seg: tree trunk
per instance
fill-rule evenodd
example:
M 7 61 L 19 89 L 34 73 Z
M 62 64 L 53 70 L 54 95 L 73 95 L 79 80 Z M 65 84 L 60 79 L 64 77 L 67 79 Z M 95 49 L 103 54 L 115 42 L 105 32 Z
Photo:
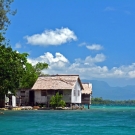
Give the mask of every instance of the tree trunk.
M 4 94 L 0 94 L 0 108 L 4 108 L 5 106 L 5 95 Z

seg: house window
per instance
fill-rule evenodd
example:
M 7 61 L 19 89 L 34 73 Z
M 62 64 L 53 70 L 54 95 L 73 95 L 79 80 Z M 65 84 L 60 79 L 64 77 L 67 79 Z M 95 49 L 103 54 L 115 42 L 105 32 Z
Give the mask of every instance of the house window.
M 55 91 L 53 90 L 48 90 L 47 93 L 49 95 L 54 95 L 55 93 Z
M 25 93 L 25 91 L 21 91 L 21 93 Z
M 55 90 L 55 96 L 56 94 L 57 92 L 58 94 L 58 90 Z
M 46 91 L 42 90 L 44 91 L 41 91 L 41 96 L 46 96 Z
M 80 90 L 74 90 L 74 96 L 80 96 Z
M 58 93 L 60 94 L 58 95 L 63 95 L 63 91 L 61 90 L 55 90 L 55 96 L 57 92 Z
M 80 96 L 80 90 L 78 90 L 78 96 Z
M 71 90 L 64 90 L 63 93 L 65 95 L 71 95 Z
M 74 96 L 76 96 L 76 90 L 74 90 Z
M 59 92 L 59 95 L 63 95 L 63 91 L 61 89 Z

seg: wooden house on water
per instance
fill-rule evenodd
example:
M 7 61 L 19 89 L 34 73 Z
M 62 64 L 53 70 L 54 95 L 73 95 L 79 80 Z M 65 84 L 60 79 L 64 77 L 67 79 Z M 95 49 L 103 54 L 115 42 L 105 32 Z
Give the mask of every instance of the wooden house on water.
M 55 95 L 58 92 L 63 95 L 63 99 L 66 103 L 68 107 L 71 104 L 81 104 L 81 92 L 83 89 L 83 87 L 81 81 L 79 77 L 79 75 L 51 75 L 53 76 L 39 77 L 37 80 L 31 90 L 29 94 L 30 94 L 31 101 L 30 102 L 34 104 L 41 103 L 45 103 L 43 104 L 49 105 L 50 100 L 51 96 Z
M 26 105 L 30 105 L 32 106 L 40 104 L 46 105 L 48 108 L 50 101 L 51 97 L 57 93 L 57 92 L 63 96 L 63 100 L 65 101 L 67 106 L 78 104 L 76 105 L 88 105 L 88 109 L 91 103 L 92 85 L 93 84 L 87 83 L 82 83 L 79 77 L 79 75 L 51 75 L 49 76 L 39 77 L 31 89 L 23 89 L 17 92 L 18 97 L 17 104 Z

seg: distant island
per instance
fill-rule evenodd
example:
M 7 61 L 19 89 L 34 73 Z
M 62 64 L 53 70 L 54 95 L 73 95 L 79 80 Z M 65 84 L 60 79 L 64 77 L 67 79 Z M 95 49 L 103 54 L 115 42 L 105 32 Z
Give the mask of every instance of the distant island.
M 107 99 L 115 101 L 116 100 L 121 100 L 119 101 L 123 100 L 121 101 L 126 100 L 135 100 L 135 85 L 129 85 L 121 87 L 119 86 L 116 87 L 115 85 L 115 87 L 111 86 L 106 82 L 105 81 L 93 80 L 82 80 L 82 82 L 88 82 L 92 83 L 92 91 L 93 89 L 92 95 L 94 98 L 97 97 L 102 97 L 102 98 L 107 100 Z
M 92 98 L 91 100 L 91 104 L 94 105 L 135 105 L 135 100 L 105 100 L 101 98 L 103 97 L 95 97 L 97 98 Z

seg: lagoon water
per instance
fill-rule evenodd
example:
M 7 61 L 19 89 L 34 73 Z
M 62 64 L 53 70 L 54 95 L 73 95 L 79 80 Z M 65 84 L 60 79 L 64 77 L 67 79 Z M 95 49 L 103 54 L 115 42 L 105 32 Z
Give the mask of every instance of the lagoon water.
M 44 110 L 40 111 L 6 111 L 5 110 L 4 115 L 0 115 L 0 135 L 135 135 L 135 107 L 130 107 L 110 106 L 90 106 L 92 107 L 88 110 L 82 110 L 76 111 L 78 110 L 64 111 L 49 111 Z

